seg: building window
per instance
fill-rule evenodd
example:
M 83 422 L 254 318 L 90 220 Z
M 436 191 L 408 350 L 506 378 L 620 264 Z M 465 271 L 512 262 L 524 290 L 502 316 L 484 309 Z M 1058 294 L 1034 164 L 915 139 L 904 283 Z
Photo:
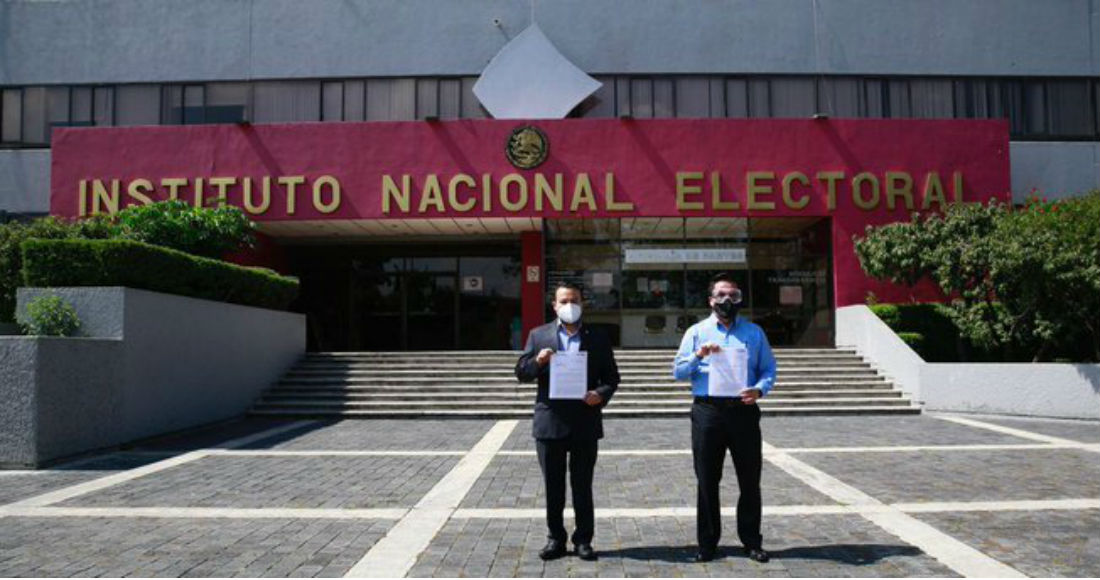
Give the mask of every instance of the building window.
M 124 85 L 116 87 L 116 109 L 115 114 L 116 124 L 120 126 L 155 125 L 160 124 L 161 92 L 159 85 L 148 84 L 150 85 Z
M 9 146 L 26 147 L 43 147 L 50 143 L 54 127 L 109 126 L 114 124 L 114 87 L 58 86 L 45 87 L 39 86 L 8 89 L 3 89 L 3 100 L 0 106 L 3 116 L 0 141 Z
M 319 121 L 321 113 L 321 83 L 314 81 L 266 81 L 255 83 L 253 87 L 254 95 L 254 123 L 265 123 Z
M 334 82 L 326 82 L 322 83 L 322 100 L 321 121 L 345 121 L 344 110 L 344 83 L 339 81 Z
M 22 141 L 22 89 L 5 89 L 0 96 L 0 142 L 7 144 L 15 144 Z
M 573 118 L 594 118 L 627 115 L 637 118 L 808 118 L 819 112 L 837 118 L 952 119 L 1007 119 L 1013 140 L 1100 140 L 1100 80 L 1090 78 L 904 77 L 777 75 L 604 75 L 600 91 L 569 114 Z M 410 77 L 312 80 L 217 82 L 208 83 L 0 87 L 0 147 L 47 147 L 54 127 L 165 125 L 250 122 L 263 123 L 326 121 L 394 121 L 430 118 L 484 118 L 486 114 L 471 91 L 476 77 Z
M 249 120 L 249 109 L 252 85 L 244 82 L 228 82 L 226 83 L 209 83 L 205 86 L 203 110 L 204 123 L 239 123 Z
M 247 83 L 209 83 L 204 84 L 170 85 L 163 87 L 162 96 L 162 120 L 164 124 L 180 124 L 185 125 L 219 123 L 236 123 L 248 120 L 247 112 L 249 107 L 251 85 Z

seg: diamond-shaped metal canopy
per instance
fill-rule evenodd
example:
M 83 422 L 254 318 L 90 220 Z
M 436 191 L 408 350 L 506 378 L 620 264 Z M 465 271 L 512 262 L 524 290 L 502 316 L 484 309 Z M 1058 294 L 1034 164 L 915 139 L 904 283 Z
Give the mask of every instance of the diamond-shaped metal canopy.
M 500 119 L 535 118 L 563 119 L 577 105 L 602 85 L 573 64 L 560 53 L 536 24 L 532 24 L 503 47 L 485 68 L 472 91 L 493 117 Z

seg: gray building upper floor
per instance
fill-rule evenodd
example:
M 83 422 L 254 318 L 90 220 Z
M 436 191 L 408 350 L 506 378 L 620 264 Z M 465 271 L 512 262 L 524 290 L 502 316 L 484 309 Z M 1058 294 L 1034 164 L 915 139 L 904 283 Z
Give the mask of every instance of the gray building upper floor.
M 540 0 L 62 0 L 58 1 L 6 0 L 0 3 L 0 85 L 127 83 L 301 78 L 477 75 L 501 47 L 534 19 L 566 57 L 590 74 L 794 74 L 981 76 L 1100 76 L 1100 0 Z
M 337 0 L 0 0 L 0 209 L 36 213 L 47 205 L 50 128 L 57 126 L 111 126 L 249 121 L 258 122 L 394 120 L 485 117 L 470 88 L 490 59 L 534 19 L 563 55 L 604 83 L 600 90 L 571 114 L 578 117 L 802 117 L 821 113 L 837 117 L 906 118 L 1004 118 L 1010 121 L 1014 189 L 1079 190 L 1100 186 L 1100 0 Z

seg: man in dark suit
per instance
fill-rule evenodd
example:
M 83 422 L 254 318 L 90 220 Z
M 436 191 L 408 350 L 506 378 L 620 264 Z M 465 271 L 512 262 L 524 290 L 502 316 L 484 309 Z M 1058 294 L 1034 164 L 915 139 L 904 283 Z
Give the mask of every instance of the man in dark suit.
M 545 561 L 565 556 L 567 536 L 563 521 L 566 469 L 569 471 L 576 525 L 572 540 L 577 555 L 583 560 L 595 560 L 597 556 L 591 545 L 594 531 L 594 508 L 592 496 L 592 483 L 599 439 L 603 437 L 601 411 L 616 391 L 620 378 L 609 339 L 599 331 L 580 324 L 582 291 L 575 285 L 564 283 L 555 288 L 553 307 L 559 319 L 532 330 L 515 370 L 517 378 L 522 382 L 538 381 L 533 423 L 533 431 L 546 491 L 548 536 L 549 541 L 539 554 Z M 551 399 L 550 394 L 550 362 L 555 353 L 587 352 L 587 390 L 583 399 Z

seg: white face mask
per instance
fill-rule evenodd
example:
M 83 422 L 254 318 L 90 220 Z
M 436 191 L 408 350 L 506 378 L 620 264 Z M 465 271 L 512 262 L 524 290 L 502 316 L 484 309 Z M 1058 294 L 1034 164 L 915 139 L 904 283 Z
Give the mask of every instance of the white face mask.
M 557 310 L 558 317 L 564 324 L 573 324 L 580 320 L 582 313 L 582 309 L 580 304 L 572 303 L 567 303 L 569 304 L 560 305 Z

